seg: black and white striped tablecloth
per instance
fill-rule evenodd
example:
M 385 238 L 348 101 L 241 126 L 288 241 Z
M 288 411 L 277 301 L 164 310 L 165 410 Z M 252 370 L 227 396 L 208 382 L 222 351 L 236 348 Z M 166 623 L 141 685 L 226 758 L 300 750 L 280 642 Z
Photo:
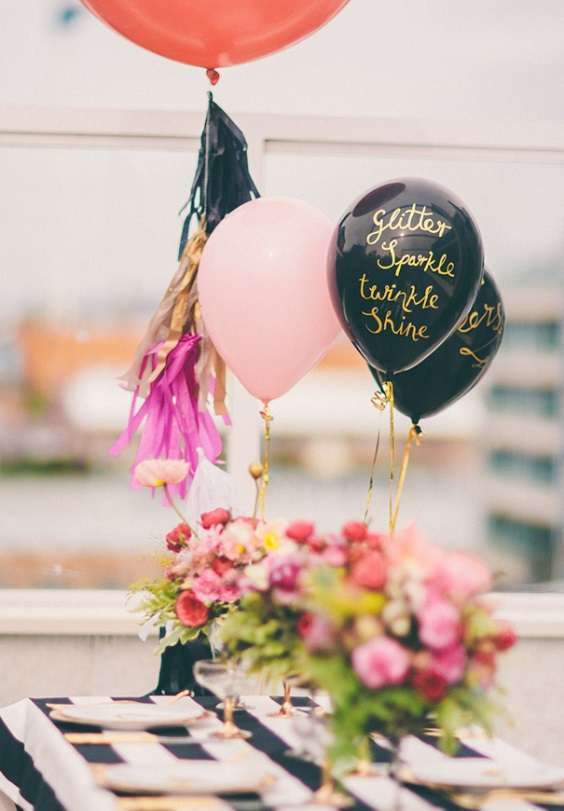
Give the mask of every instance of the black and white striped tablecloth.
M 96 703 L 111 698 L 89 697 L 27 699 L 0 710 L 0 790 L 23 811 L 115 811 L 119 808 L 119 796 L 99 787 L 93 776 L 92 764 L 131 763 L 153 769 L 177 759 L 206 759 L 218 761 L 218 769 L 243 769 L 252 771 L 253 763 L 264 765 L 267 758 L 269 771 L 277 778 L 260 803 L 257 797 L 245 797 L 246 806 L 266 809 L 307 808 L 312 792 L 320 785 L 320 770 L 315 764 L 296 758 L 290 751 L 301 743 L 292 720 L 272 717 L 280 700 L 266 696 L 255 696 L 245 699 L 250 709 L 236 713 L 238 726 L 251 732 L 249 741 L 205 742 L 195 746 L 193 740 L 221 722 L 214 717 L 188 732 L 182 731 L 178 744 L 134 743 L 107 745 L 71 745 L 64 737 L 63 732 L 96 730 L 51 721 L 47 703 Z M 392 781 L 383 776 L 347 777 L 342 785 L 354 800 L 353 811 L 385 811 L 392 806 L 396 789 Z M 462 743 L 457 757 L 480 756 L 503 762 L 530 764 L 530 757 L 501 741 L 475 737 Z M 458 811 L 458 807 L 443 796 L 425 788 L 404 788 L 402 800 L 405 811 L 426 811 L 436 808 Z M 444 758 L 432 740 L 411 739 L 406 740 L 408 758 L 421 759 Z M 524 801 L 514 800 L 488 804 L 488 811 L 528 811 L 538 807 Z M 383 762 L 389 757 L 386 750 L 373 746 L 374 761 Z M 220 797 L 224 809 L 237 809 L 239 801 L 234 798 Z M 187 699 L 212 710 L 217 703 L 215 699 Z M 157 730 L 162 734 L 179 734 L 179 730 Z M 138 699 L 144 701 L 167 701 L 161 697 Z M 297 698 L 294 703 L 311 703 L 309 698 Z

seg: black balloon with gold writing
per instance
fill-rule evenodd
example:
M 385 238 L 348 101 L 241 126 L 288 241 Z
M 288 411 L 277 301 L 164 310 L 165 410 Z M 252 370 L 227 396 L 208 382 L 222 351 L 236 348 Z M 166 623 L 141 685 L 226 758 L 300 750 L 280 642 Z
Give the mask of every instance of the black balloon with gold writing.
M 434 352 L 416 367 L 394 377 L 394 404 L 399 411 L 410 417 L 415 425 L 422 418 L 432 415 L 445 408 L 470 391 L 484 375 L 496 355 L 502 340 L 505 322 L 505 311 L 499 291 L 490 273 L 486 271 L 476 299 L 468 315 L 451 336 Z M 385 377 L 378 370 L 370 369 L 376 381 L 382 388 Z
M 334 306 L 346 333 L 369 364 L 390 377 L 417 364 L 434 351 L 451 333 L 466 314 L 477 294 L 483 271 L 483 253 L 479 232 L 464 204 L 451 192 L 428 180 L 408 178 L 390 181 L 371 190 L 356 201 L 344 214 L 337 227 L 329 254 L 328 279 Z

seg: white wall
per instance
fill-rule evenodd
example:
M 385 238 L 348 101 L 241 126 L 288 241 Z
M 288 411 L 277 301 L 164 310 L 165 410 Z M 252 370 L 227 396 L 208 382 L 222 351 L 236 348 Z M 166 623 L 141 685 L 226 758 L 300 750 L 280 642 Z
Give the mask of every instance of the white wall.
M 559 0 L 405 0 L 396 4 L 384 0 L 353 0 L 331 24 L 311 38 L 279 55 L 225 71 L 216 92 L 220 101 L 233 111 L 460 119 L 491 118 L 562 120 L 564 115 L 562 27 L 564 10 Z M 0 103 L 66 106 L 114 106 L 131 108 L 202 109 L 208 84 L 201 70 L 173 63 L 137 48 L 85 14 L 66 30 L 57 29 L 54 22 L 56 11 L 69 3 L 64 0 L 2 0 L 0 39 Z

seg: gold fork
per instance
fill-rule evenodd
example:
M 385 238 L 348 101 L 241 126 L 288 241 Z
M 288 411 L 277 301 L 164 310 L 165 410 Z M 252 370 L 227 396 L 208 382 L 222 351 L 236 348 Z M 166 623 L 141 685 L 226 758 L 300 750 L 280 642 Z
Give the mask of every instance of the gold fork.
M 527 801 L 534 804 L 551 805 L 560 806 L 564 805 L 564 792 L 558 792 L 529 790 L 503 789 L 492 789 L 492 790 L 478 793 L 468 792 L 457 792 L 447 793 L 450 799 L 461 807 L 470 811 L 478 811 L 483 808 L 485 803 L 494 800 L 516 800 Z
M 166 797 L 140 796 L 141 797 L 120 798 L 116 800 L 116 807 L 125 811 L 199 811 L 199 809 L 213 809 L 219 811 L 226 808 L 225 803 L 216 797 L 210 796 L 170 796 Z

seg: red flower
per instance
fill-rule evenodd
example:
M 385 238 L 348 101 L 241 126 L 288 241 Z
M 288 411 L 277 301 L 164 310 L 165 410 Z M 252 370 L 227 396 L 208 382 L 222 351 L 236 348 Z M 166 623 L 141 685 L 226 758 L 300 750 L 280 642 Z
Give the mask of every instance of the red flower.
M 381 589 L 387 580 L 387 567 L 384 558 L 377 552 L 367 552 L 354 563 L 351 573 L 351 578 L 355 584 L 361 587 L 371 589 Z
M 326 547 L 326 542 L 323 538 L 319 537 L 313 537 L 308 540 L 307 544 L 310 550 L 315 553 L 319 553 L 323 551 Z
M 306 521 L 295 521 L 287 527 L 286 532 L 287 537 L 300 543 L 305 543 L 310 539 L 314 531 L 314 524 Z
M 300 616 L 297 622 L 297 630 L 299 635 L 303 638 L 307 637 L 308 633 L 311 628 L 313 621 L 313 616 L 310 612 L 306 612 Z
M 342 534 L 348 541 L 355 542 L 363 541 L 367 538 L 368 532 L 367 525 L 363 522 L 357 521 L 353 521 L 345 524 L 342 529 Z
M 386 536 L 380 533 L 368 532 L 366 538 L 366 542 L 368 546 L 372 549 L 376 550 L 380 550 L 382 546 L 383 541 Z
M 178 618 L 181 623 L 186 626 L 196 628 L 204 625 L 208 618 L 208 609 L 204 603 L 197 599 L 194 593 L 191 589 L 187 589 L 180 592 L 177 598 L 175 610 Z
M 424 670 L 415 673 L 412 677 L 411 681 L 416 690 L 425 698 L 430 701 L 435 702 L 439 701 L 443 698 L 447 691 L 448 685 L 447 681 L 441 676 L 429 670 Z
M 169 551 L 176 553 L 180 552 L 183 547 L 184 547 L 191 536 L 191 529 L 185 522 L 178 525 L 166 535 L 166 544 Z
M 209 512 L 202 514 L 200 520 L 201 524 L 204 529 L 209 529 L 217 525 L 226 525 L 231 519 L 231 512 L 223 508 L 217 508 Z
M 214 559 L 211 564 L 211 568 L 217 575 L 222 576 L 233 568 L 233 562 L 226 557 L 221 556 Z
M 511 626 L 507 623 L 503 623 L 493 641 L 495 646 L 498 651 L 507 651 L 517 642 L 517 635 Z
M 496 651 L 494 645 L 486 642 L 478 647 L 473 656 L 473 660 L 483 666 L 493 669 L 496 663 Z

